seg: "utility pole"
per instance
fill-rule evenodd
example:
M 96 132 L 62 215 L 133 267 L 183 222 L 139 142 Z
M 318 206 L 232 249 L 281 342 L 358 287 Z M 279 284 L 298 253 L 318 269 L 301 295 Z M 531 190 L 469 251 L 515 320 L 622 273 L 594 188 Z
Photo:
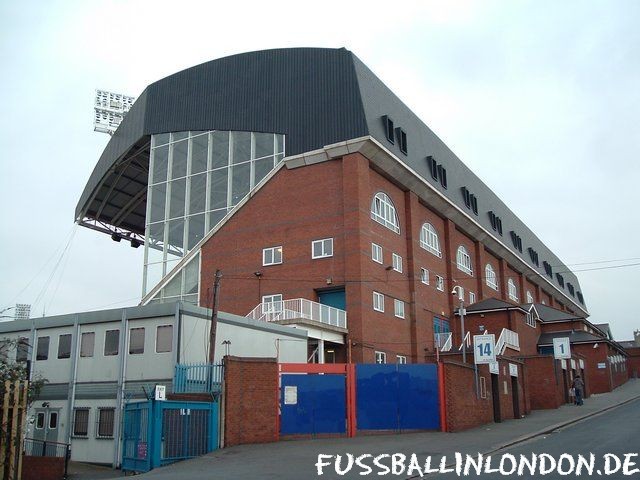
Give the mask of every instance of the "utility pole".
M 214 363 L 215 353 L 216 333 L 217 319 L 218 303 L 218 299 L 220 280 L 222 276 L 222 272 L 218 268 L 215 273 L 214 279 L 213 300 L 211 318 L 211 325 L 209 343 L 209 363 L 212 364 Z
M 462 351 L 463 363 L 467 364 L 466 363 L 466 335 L 464 319 L 465 312 L 464 307 L 464 300 L 462 287 L 458 285 L 453 287 L 451 294 L 455 296 L 458 295 L 459 299 L 459 313 L 461 325 L 462 347 Z

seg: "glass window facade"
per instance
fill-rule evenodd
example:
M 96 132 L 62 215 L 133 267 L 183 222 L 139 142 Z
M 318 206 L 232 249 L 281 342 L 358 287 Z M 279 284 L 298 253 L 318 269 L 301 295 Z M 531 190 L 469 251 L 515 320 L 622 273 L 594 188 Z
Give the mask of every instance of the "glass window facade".
M 175 266 L 180 259 L 197 245 L 226 215 L 232 208 L 243 200 L 253 188 L 281 162 L 284 156 L 284 136 L 279 134 L 230 131 L 192 131 L 152 135 L 152 142 L 147 203 L 143 296 L 153 289 Z M 187 274 L 181 272 L 153 300 L 177 299 L 197 303 L 198 288 L 183 283 L 193 276 L 191 269 Z

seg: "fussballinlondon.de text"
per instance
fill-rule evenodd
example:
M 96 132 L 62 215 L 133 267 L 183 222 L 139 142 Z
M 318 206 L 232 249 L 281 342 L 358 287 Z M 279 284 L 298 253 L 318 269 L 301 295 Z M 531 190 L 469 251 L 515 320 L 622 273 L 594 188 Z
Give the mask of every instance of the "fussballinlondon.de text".
M 622 455 L 606 454 L 601 457 L 590 453 L 588 456 L 563 454 L 555 456 L 544 453 L 518 456 L 507 454 L 493 456 L 480 454 L 473 456 L 456 452 L 453 458 L 444 456 L 438 461 L 429 456 L 420 458 L 415 454 L 407 455 L 400 453 L 374 455 L 370 454 L 354 455 L 347 453 L 343 455 L 335 454 L 319 454 L 316 465 L 318 477 L 327 472 L 336 473 L 341 476 L 351 472 L 364 476 L 369 475 L 421 476 L 438 473 L 454 473 L 458 476 L 497 474 L 506 476 L 513 475 L 544 475 L 555 473 L 562 475 L 590 476 L 615 475 L 631 476 L 640 474 L 640 468 L 635 467 L 639 453 L 629 453 Z

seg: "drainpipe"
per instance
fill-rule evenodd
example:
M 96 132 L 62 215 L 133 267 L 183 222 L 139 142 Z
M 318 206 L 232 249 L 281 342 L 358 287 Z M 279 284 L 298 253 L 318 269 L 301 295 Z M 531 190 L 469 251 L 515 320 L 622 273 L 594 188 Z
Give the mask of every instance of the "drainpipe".
M 123 308 L 122 313 L 120 330 L 119 347 L 120 364 L 119 371 L 115 414 L 114 429 L 114 438 L 116 442 L 114 450 L 114 456 L 112 465 L 113 469 L 118 467 L 121 453 L 122 437 L 121 425 L 123 420 L 124 400 L 124 395 L 126 383 L 126 367 L 127 353 L 128 323 L 127 310 Z
M 68 398 L 67 408 L 66 439 L 66 443 L 70 445 L 72 438 L 72 433 L 71 426 L 74 412 L 76 391 L 78 360 L 79 354 L 80 334 L 79 315 L 75 314 L 72 342 L 72 347 L 71 356 L 72 360 L 70 374 L 70 380 Z

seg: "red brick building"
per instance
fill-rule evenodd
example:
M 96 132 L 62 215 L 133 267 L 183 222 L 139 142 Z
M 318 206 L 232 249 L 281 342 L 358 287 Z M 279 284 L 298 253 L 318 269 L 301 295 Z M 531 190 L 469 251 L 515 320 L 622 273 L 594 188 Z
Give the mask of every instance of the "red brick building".
M 296 325 L 309 331 L 309 358 L 313 361 L 422 362 L 436 351 L 434 334 L 453 332 L 451 343 L 459 343 L 463 335 L 453 315 L 458 302 L 450 292 L 456 287 L 467 305 L 491 298 L 519 303 L 541 303 L 584 318 L 588 315 L 577 277 L 462 161 L 352 53 L 344 49 L 297 49 L 253 52 L 215 60 L 162 79 L 145 89 L 111 138 L 78 203 L 76 217 L 79 224 L 110 234 L 113 240 L 145 245 L 143 304 L 179 300 L 211 307 L 216 270 L 222 274 L 216 308 L 256 319 Z M 521 325 L 522 311 L 512 311 L 509 324 L 527 352 L 536 345 L 535 328 Z

